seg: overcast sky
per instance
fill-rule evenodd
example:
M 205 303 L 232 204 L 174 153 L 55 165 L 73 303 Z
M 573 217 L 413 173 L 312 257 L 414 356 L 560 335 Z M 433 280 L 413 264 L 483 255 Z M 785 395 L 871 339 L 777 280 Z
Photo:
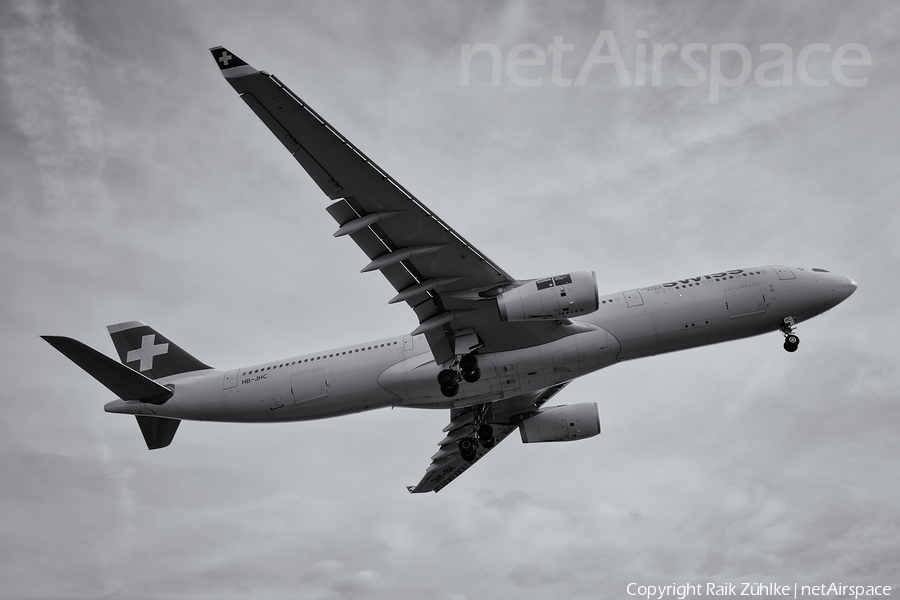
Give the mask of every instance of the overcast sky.
M 579 3 L 328 2 L 166 2 L 0 3 L 0 164 L 3 390 L 0 423 L 0 598 L 437 598 L 627 598 L 627 583 L 832 583 L 900 586 L 898 402 L 900 228 L 898 150 L 900 79 L 900 9 L 895 2 Z M 207 49 L 218 44 L 277 76 L 409 190 L 511 275 L 525 279 L 580 269 L 596 269 L 601 294 L 727 269 L 774 264 L 825 268 L 855 278 L 861 287 L 844 305 L 799 327 L 801 348 L 788 355 L 778 334 L 623 364 L 578 380 L 557 397 L 560 403 L 599 402 L 603 434 L 581 442 L 524 446 L 515 435 L 439 494 L 409 496 L 404 486 L 419 482 L 448 420 L 445 411 L 385 410 L 320 422 L 267 425 L 183 423 L 171 447 L 149 453 L 133 418 L 102 412 L 110 393 L 40 339 L 39 334 L 69 335 L 114 356 L 105 325 L 143 319 L 206 363 L 225 369 L 411 331 L 417 321 L 406 305 L 386 305 L 394 290 L 377 274 L 359 274 L 367 259 L 349 239 L 334 239 L 327 199 L 225 82 Z M 713 46 L 746 47 L 751 71 L 742 85 L 712 87 Z M 577 78 L 603 30 L 616 41 L 629 86 L 611 63 L 589 67 L 579 86 L 557 83 Z M 495 87 L 488 52 L 475 55 L 463 86 L 465 44 L 493 44 L 502 60 Z M 763 44 L 783 44 L 791 49 L 790 86 L 781 65 L 756 78 L 757 67 L 782 55 Z M 864 85 L 844 86 L 832 68 L 838 48 L 858 44 L 844 59 L 870 57 L 870 65 L 838 65 L 837 75 Z M 740 81 L 741 53 L 725 50 L 720 68 L 727 81 Z M 677 44 L 661 61 L 658 86 L 651 82 L 653 44 Z M 639 44 L 648 49 L 645 85 L 634 85 Z M 686 44 L 707 44 L 690 55 L 707 76 L 703 82 L 680 53 Z M 552 43 L 570 44 L 554 77 Z M 797 60 L 810 43 L 829 46 L 804 57 L 803 83 Z

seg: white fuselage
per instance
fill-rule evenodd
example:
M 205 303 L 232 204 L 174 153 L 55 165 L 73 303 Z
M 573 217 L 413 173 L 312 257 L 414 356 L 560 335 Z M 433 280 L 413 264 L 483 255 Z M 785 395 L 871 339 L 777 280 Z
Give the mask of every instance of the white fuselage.
M 857 286 L 843 276 L 816 270 L 766 266 L 706 275 L 600 296 L 599 310 L 569 324 L 574 333 L 547 344 L 501 352 L 478 354 L 481 377 L 476 383 L 463 383 L 456 397 L 444 397 L 435 381 L 440 368 L 434 361 L 424 335 L 394 337 L 227 371 L 203 370 L 159 380 L 161 384 L 174 386 L 174 395 L 162 406 L 116 400 L 106 405 L 107 412 L 153 415 L 180 419 L 243 422 L 286 421 L 319 419 L 390 406 L 446 409 L 492 402 L 547 388 L 618 362 L 776 331 L 788 316 L 799 322 L 826 311 L 850 296 Z

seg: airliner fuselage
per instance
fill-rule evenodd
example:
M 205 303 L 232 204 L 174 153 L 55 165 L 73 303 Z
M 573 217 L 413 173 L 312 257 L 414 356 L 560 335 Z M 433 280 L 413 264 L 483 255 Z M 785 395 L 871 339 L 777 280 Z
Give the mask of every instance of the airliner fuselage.
M 841 275 L 812 269 L 765 266 L 693 277 L 663 284 L 599 296 L 599 310 L 571 322 L 572 334 L 542 345 L 479 355 L 481 379 L 461 387 L 457 397 L 445 397 L 434 384 L 440 368 L 436 363 L 423 334 L 398 336 L 226 371 L 212 369 L 158 380 L 172 387 L 175 395 L 160 406 L 116 400 L 106 405 L 107 412 L 152 415 L 181 419 L 240 422 L 293 421 L 325 418 L 390 406 L 441 409 L 465 407 L 513 398 L 550 387 L 623 361 L 777 331 L 789 315 L 798 323 L 831 308 L 851 295 L 857 284 Z

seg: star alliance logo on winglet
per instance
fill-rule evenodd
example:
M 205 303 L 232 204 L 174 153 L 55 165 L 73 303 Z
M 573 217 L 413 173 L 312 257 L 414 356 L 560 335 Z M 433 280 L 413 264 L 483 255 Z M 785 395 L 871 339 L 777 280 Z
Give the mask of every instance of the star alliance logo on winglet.
M 140 360 L 139 370 L 141 372 L 152 369 L 153 363 L 153 358 L 158 355 L 163 355 L 167 353 L 169 344 L 165 343 L 157 345 L 155 343 L 155 334 L 151 334 L 142 336 L 141 348 L 128 351 L 126 358 L 126 362 L 130 362 Z

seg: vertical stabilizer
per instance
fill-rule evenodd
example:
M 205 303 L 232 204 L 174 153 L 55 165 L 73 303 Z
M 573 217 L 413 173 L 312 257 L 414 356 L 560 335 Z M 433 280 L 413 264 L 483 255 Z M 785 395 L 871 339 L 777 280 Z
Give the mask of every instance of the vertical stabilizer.
M 138 320 L 108 326 L 108 330 L 122 363 L 136 371 L 152 379 L 159 379 L 173 375 L 213 368 L 196 359 L 149 326 Z

